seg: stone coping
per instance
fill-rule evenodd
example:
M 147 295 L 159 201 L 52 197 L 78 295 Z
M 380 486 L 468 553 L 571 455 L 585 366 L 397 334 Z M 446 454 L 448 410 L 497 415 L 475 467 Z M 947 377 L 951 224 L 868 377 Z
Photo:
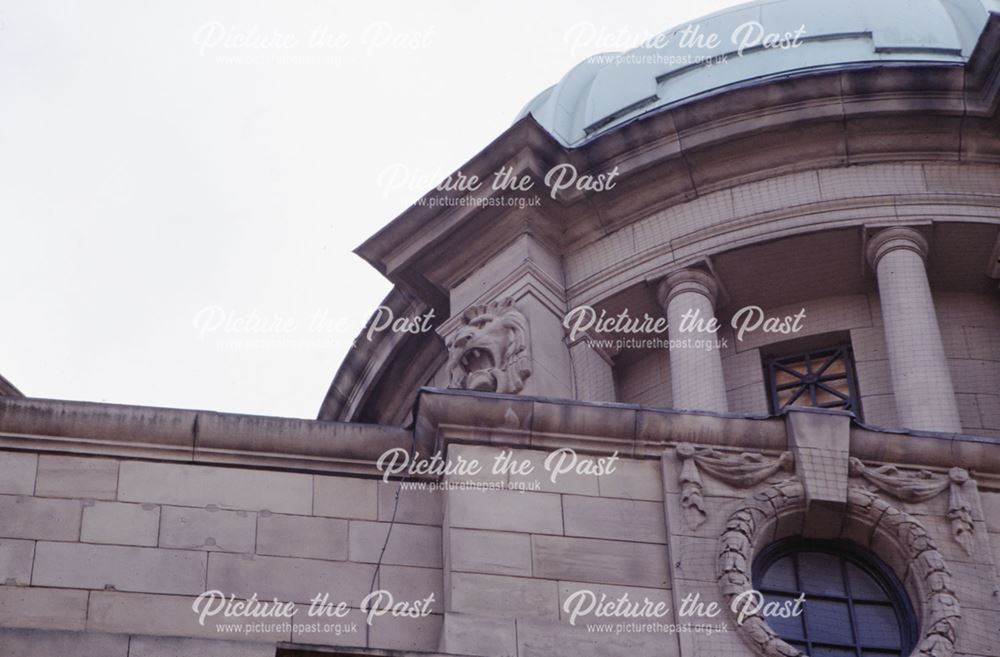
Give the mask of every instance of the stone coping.
M 164 408 L 28 398 L 0 398 L 0 447 L 36 451 L 75 453 L 212 464 L 228 464 L 249 467 L 336 472 L 350 474 L 376 474 L 375 462 L 384 450 L 396 447 L 410 448 L 413 433 L 398 427 Z
M 374 464 L 385 450 L 402 447 L 427 455 L 453 442 L 551 450 L 567 446 L 582 452 L 637 458 L 659 458 L 664 449 L 682 442 L 752 451 L 777 452 L 788 450 L 786 418 L 677 410 L 630 404 L 589 402 L 430 388 L 422 388 L 418 396 L 413 429 L 376 425 L 100 403 L 24 398 L 0 398 L 0 449 L 86 454 L 257 468 L 374 476 L 380 473 Z M 963 467 L 982 474 L 1000 475 L 1000 459 L 995 458 L 1000 439 L 981 436 L 883 429 L 863 425 L 851 419 L 850 455 L 872 462 L 892 462 L 936 468 Z M 811 409 L 797 409 L 789 413 L 844 413 Z
M 620 403 L 598 403 L 424 388 L 421 392 L 416 436 L 418 444 L 444 445 L 453 441 L 552 449 L 569 445 L 580 451 L 610 453 L 616 450 L 624 456 L 658 458 L 666 447 L 682 442 L 752 451 L 779 452 L 789 449 L 784 416 L 760 416 L 681 410 Z M 995 458 L 1000 438 L 873 427 L 858 423 L 851 415 L 850 454 L 865 461 L 901 463 L 936 468 L 964 467 L 980 473 L 1000 475 L 1000 459 Z M 785 413 L 852 415 L 841 411 L 801 408 Z
M 453 653 L 427 652 L 403 650 L 391 650 L 355 647 L 345 648 L 338 648 L 330 646 L 313 646 L 294 643 L 278 643 L 279 657 L 335 657 L 339 654 L 348 655 L 363 655 L 369 657 L 467 657 L 461 654 Z

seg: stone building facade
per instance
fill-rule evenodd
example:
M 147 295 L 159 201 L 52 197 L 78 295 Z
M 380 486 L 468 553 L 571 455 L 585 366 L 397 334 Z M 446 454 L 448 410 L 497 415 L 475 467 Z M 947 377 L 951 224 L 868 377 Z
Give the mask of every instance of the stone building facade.
M 749 48 L 712 67 L 676 65 L 669 46 L 640 48 L 625 60 L 586 61 L 529 104 L 515 123 L 460 171 L 488 182 L 501 170 L 536 181 L 531 190 L 500 186 L 434 190 L 356 250 L 395 284 L 379 315 L 429 319 L 433 330 L 366 330 L 340 366 L 316 421 L 26 398 L 0 378 L 0 653 L 6 657 L 303 657 L 307 655 L 632 656 L 927 655 L 937 657 L 1000 657 L 1000 6 L 979 0 L 925 0 L 820 10 L 813 3 L 788 0 L 748 5 L 703 19 L 702 30 L 726 33 L 749 20 L 807 29 L 797 49 Z M 290 602 L 290 620 L 197 613 L 199 597 L 212 590 L 242 600 Z M 572 165 L 580 185 L 545 184 L 553 168 Z M 372 610 L 371 595 L 381 590 L 400 604 Z M 415 466 L 387 474 L 386 454 Z M 325 592 L 331 614 L 309 615 Z M 805 612 L 781 615 L 802 593 Z M 748 608 L 757 591 L 772 607 Z

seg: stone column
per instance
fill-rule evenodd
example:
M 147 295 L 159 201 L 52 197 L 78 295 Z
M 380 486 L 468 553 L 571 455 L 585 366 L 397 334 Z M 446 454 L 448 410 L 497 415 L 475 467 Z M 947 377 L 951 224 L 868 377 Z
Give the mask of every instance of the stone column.
M 716 331 L 694 330 L 681 324 L 690 324 L 693 317 L 703 326 L 715 318 L 715 305 L 718 294 L 718 285 L 708 273 L 693 269 L 685 269 L 669 275 L 659 286 L 658 298 L 667 316 L 672 347 L 669 352 L 673 407 L 680 409 L 703 410 L 727 413 L 728 406 L 720 352 L 716 347 Z M 713 343 L 711 350 L 704 347 L 707 342 Z
M 867 247 L 867 259 L 877 276 L 882 314 L 898 421 L 905 428 L 947 432 L 961 431 L 958 409 L 925 267 L 928 245 L 926 239 L 912 228 L 897 227 L 883 230 L 873 237 Z

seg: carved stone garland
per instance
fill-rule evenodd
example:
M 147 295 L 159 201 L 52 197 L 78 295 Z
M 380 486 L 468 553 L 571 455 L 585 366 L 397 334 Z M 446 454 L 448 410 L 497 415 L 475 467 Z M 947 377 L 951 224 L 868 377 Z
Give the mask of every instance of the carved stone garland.
M 685 522 L 690 529 L 696 529 L 704 523 L 707 517 L 703 496 L 703 486 L 701 478 L 701 471 L 731 486 L 739 488 L 749 488 L 762 482 L 780 470 L 794 472 L 794 464 L 791 452 L 784 452 L 777 458 L 770 458 L 758 453 L 727 454 L 711 448 L 700 448 L 688 443 L 679 443 L 676 448 L 676 452 L 682 463 L 680 475 L 681 505 Z
M 958 625 L 961 619 L 961 609 L 945 562 L 926 529 L 917 519 L 882 500 L 873 492 L 856 486 L 848 490 L 847 520 L 884 533 L 909 565 L 921 602 L 921 633 L 914 654 L 924 657 L 951 657 L 954 652 Z M 774 526 L 780 518 L 806 511 L 804 490 L 800 482 L 793 478 L 764 489 L 744 500 L 744 504 L 730 516 L 720 540 L 717 564 L 718 583 L 735 622 L 736 615 L 732 608 L 733 598 L 752 589 L 751 565 L 755 545 L 769 539 L 764 530 Z M 738 630 L 759 654 L 769 657 L 802 657 L 802 653 L 779 637 L 759 613 L 744 619 Z
M 862 478 L 880 490 L 899 500 L 907 502 L 923 502 L 933 498 L 949 488 L 949 504 L 946 516 L 950 523 L 954 539 L 969 556 L 974 552 L 975 530 L 972 518 L 972 500 L 975 494 L 975 484 L 967 470 L 957 467 L 950 469 L 947 475 L 936 474 L 927 470 L 913 471 L 905 471 L 893 465 L 885 465 L 875 468 L 869 468 L 857 458 L 850 457 L 850 475 Z

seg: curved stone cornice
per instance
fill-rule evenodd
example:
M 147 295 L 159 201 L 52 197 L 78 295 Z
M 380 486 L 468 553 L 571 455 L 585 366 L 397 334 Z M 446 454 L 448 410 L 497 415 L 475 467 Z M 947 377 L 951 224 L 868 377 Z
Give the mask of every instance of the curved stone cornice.
M 790 172 L 882 162 L 921 161 L 1000 163 L 1000 124 L 996 112 L 1000 86 L 1000 14 L 992 14 L 968 65 L 912 65 L 849 67 L 751 83 L 698 98 L 642 116 L 573 150 L 563 147 L 529 116 L 518 121 L 460 170 L 488 181 L 501 166 L 511 167 L 516 175 L 532 174 L 542 204 L 527 210 L 476 203 L 452 203 L 466 192 L 434 190 L 355 250 L 402 289 L 434 307 L 447 307 L 446 280 L 458 280 L 519 235 L 528 232 L 566 252 L 599 239 L 632 222 L 710 192 Z M 540 182 L 551 165 L 571 163 L 582 173 L 601 173 L 619 167 L 615 189 L 592 193 L 569 188 L 551 198 Z M 508 191 L 483 189 L 476 196 L 510 196 Z M 462 254 L 455 258 L 440 259 L 441 252 Z
M 1000 224 L 1000 200 L 996 195 L 966 189 L 948 194 L 936 192 L 882 192 L 882 186 L 890 184 L 891 178 L 880 170 L 877 190 L 872 190 L 872 172 L 866 167 L 850 167 L 846 169 L 821 169 L 814 172 L 821 178 L 834 177 L 855 188 L 868 187 L 864 196 L 812 200 L 790 199 L 792 205 L 721 219 L 711 213 L 715 199 L 730 192 L 748 196 L 759 183 L 753 183 L 696 199 L 653 215 L 634 224 L 634 235 L 648 235 L 632 253 L 620 256 L 612 263 L 599 262 L 581 269 L 588 248 L 567 255 L 567 298 L 570 306 L 599 304 L 602 300 L 637 284 L 652 285 L 681 258 L 683 263 L 714 257 L 725 252 L 763 244 L 805 232 L 817 234 L 845 229 L 863 230 L 871 221 L 904 214 L 923 219 L 932 211 L 934 224 L 974 222 Z M 650 224 L 658 221 L 665 225 L 692 216 L 705 219 L 680 236 L 651 234 Z M 972 167 L 943 163 L 926 165 L 934 168 L 967 174 Z M 1000 166 L 978 166 L 976 170 L 1000 177 Z M 906 166 L 921 170 L 923 163 L 913 163 Z M 877 166 L 885 170 L 898 168 L 887 164 Z
M 444 266 L 453 277 L 455 264 L 433 256 L 453 247 L 473 259 L 524 232 L 543 235 L 567 247 L 579 246 L 639 218 L 715 190 L 792 171 L 866 163 L 914 160 L 1000 163 L 1000 132 L 996 112 L 1000 86 L 1000 14 L 992 14 L 973 54 L 965 66 L 916 63 L 909 65 L 848 67 L 773 80 L 756 81 L 671 106 L 643 116 L 572 150 L 562 146 L 529 116 L 518 121 L 460 169 L 487 181 L 501 166 L 510 166 L 516 175 L 531 174 L 539 181 L 553 164 L 571 163 L 581 172 L 599 173 L 619 167 L 618 185 L 612 191 L 592 193 L 568 189 L 551 198 L 538 182 L 542 206 L 526 210 L 433 202 L 441 198 L 466 196 L 465 192 L 431 191 L 355 251 L 406 291 L 428 297 L 423 300 L 433 306 L 446 298 L 440 282 L 448 277 L 434 272 Z M 479 196 L 510 195 L 505 191 L 480 190 Z
M 322 403 L 317 419 L 323 421 L 374 421 L 380 424 L 400 424 L 410 410 L 421 386 L 426 383 L 428 372 L 434 371 L 444 363 L 447 354 L 442 340 L 431 331 L 417 333 L 394 331 L 376 331 L 369 334 L 369 328 L 379 314 L 377 310 L 354 339 L 353 344 L 335 374 Z M 378 307 L 390 310 L 392 317 L 419 317 L 428 311 L 427 306 L 409 297 L 397 288 L 393 288 Z

